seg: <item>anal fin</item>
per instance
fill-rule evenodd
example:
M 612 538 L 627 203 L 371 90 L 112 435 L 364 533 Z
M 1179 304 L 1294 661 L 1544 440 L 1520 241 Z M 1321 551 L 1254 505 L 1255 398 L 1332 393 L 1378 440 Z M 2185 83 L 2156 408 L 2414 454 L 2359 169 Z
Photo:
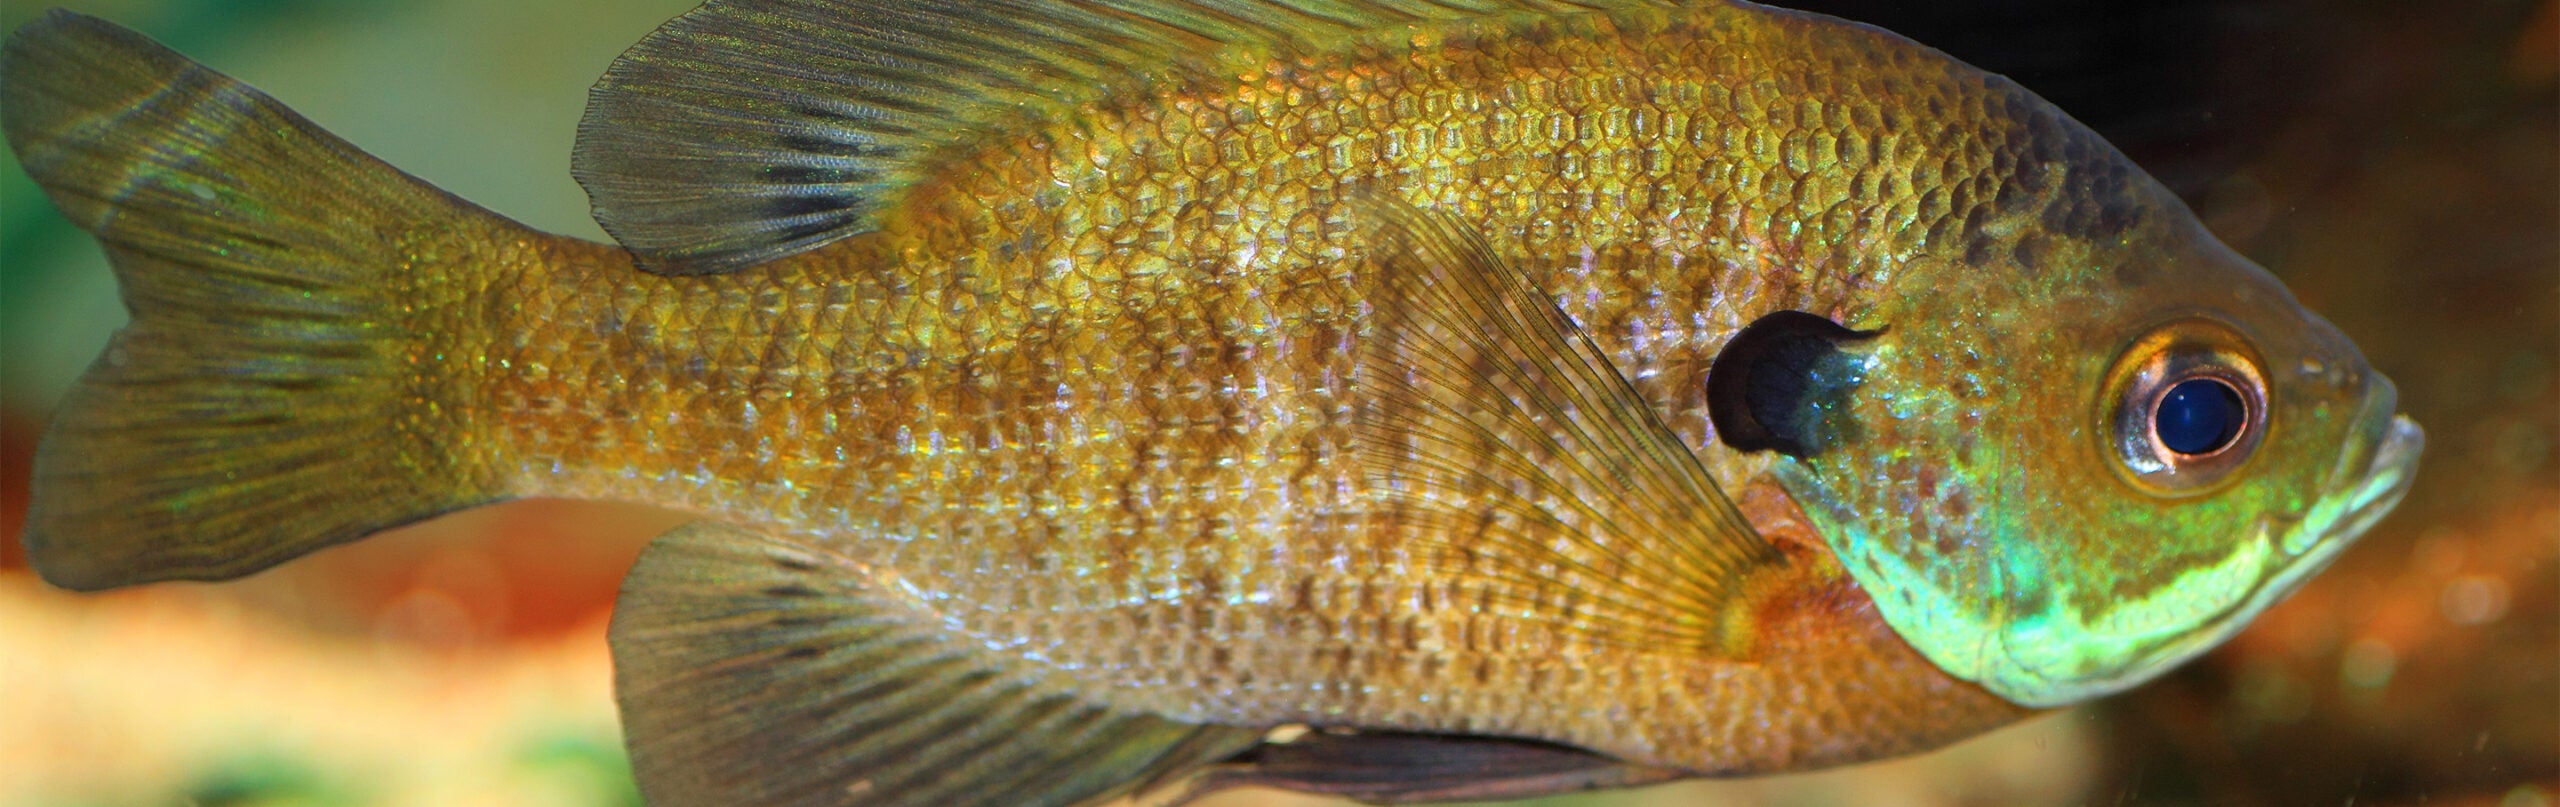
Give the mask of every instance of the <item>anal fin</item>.
M 1230 757 L 1261 739 L 1259 729 L 1187 724 L 1090 703 L 1056 682 L 949 634 L 935 617 L 880 570 L 809 545 L 722 524 L 697 521 L 656 539 L 627 577 L 611 630 L 620 707 L 639 785 L 651 805 L 1063 806 L 1096 803 Z

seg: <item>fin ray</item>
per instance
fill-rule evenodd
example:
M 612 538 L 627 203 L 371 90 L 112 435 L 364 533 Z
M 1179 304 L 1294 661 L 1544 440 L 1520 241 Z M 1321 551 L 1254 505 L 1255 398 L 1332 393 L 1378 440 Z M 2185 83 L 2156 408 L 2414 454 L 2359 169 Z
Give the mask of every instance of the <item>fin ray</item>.
M 103 20 L 57 10 L 17 30 L 0 50 L 0 123 L 22 164 L 61 212 L 103 244 L 132 317 L 59 407 L 39 447 L 24 541 L 36 570 L 57 586 L 91 589 L 166 579 L 222 579 L 252 572 L 315 549 L 448 511 L 492 501 L 503 494 L 449 451 L 453 424 L 411 402 L 428 398 L 401 356 L 410 336 L 405 310 L 427 305 L 403 289 L 413 268 L 398 243 L 408 228 L 514 227 L 365 155 L 254 90 Z
M 1206 765 L 1260 741 L 1259 730 L 1187 724 L 1092 704 L 1058 681 L 1009 663 L 953 635 L 911 595 L 901 593 L 887 573 L 802 543 L 711 522 L 696 522 L 656 539 L 627 578 L 611 631 L 617 686 L 636 774 L 652 804 L 1047 805 L 1082 805 Z
M 1017 131 L 1113 94 L 1188 75 L 1230 74 L 1247 59 L 1386 26 L 1495 14 L 1590 10 L 1565 0 L 1343 0 L 1306 4 L 1259 0 L 1006 0 L 921 4 L 892 0 L 712 0 L 655 31 L 620 56 L 592 90 L 573 158 L 573 172 L 590 195 L 597 221 L 653 273 L 718 274 L 805 251 L 872 229 L 910 186 L 938 170 L 953 148 L 999 132 Z
M 1504 597 L 1562 612 L 1608 639 L 1640 645 L 1676 642 L 1722 658 L 1750 657 L 1750 585 L 1757 571 L 1783 561 L 1608 359 L 1548 296 L 1459 225 L 1399 202 L 1377 199 L 1358 203 L 1375 263 L 1377 331 L 1363 344 L 1370 375 L 1367 407 L 1355 421 L 1356 460 L 1401 521 L 1447 550 L 1445 559 Z

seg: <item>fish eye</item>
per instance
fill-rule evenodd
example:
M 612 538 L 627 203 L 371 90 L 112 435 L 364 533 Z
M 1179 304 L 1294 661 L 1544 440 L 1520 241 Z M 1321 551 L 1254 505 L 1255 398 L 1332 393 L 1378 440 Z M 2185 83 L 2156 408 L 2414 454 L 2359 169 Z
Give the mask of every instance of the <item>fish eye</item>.
M 2247 412 L 2241 394 L 2228 383 L 2206 375 L 2182 381 L 2168 388 L 2154 406 L 2153 429 L 2156 440 L 2169 451 L 2182 456 L 2209 455 L 2232 445 L 2242 430 Z
M 2110 441 L 2126 478 L 2140 488 L 2159 495 L 2193 495 L 2209 491 L 2249 459 L 2267 429 L 2265 381 L 2255 353 L 2246 338 L 2224 325 L 2207 320 L 2184 320 L 2156 328 L 2135 341 L 2117 361 L 2108 378 L 2108 393 L 2100 399 L 2112 408 Z

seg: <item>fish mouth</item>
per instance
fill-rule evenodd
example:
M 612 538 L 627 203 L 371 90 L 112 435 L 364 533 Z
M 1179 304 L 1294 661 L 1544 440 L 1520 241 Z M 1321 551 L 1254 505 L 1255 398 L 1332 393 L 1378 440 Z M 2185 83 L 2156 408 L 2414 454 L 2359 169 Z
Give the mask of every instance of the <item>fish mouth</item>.
M 2405 495 L 2414 479 L 2417 462 L 2425 443 L 2424 431 L 2405 415 L 2393 415 L 2366 468 L 2355 480 L 2323 500 L 2337 500 L 2343 506 L 2328 529 L 2313 539 L 2328 543 L 2347 543 L 2363 533 L 2398 504 Z
M 2315 567 L 2307 571 L 2285 570 L 2286 577 L 2309 573 L 2352 542 L 2397 505 L 2414 481 L 2417 462 L 2425 444 L 2424 430 L 2406 416 L 2393 413 L 2397 393 L 2387 379 L 2376 379 L 2376 390 L 2368 396 L 2356 433 L 2367 437 L 2352 442 L 2323 486 L 2325 491 L 2312 507 L 2292 520 L 2280 536 L 2279 548 L 2298 567 L 2308 562 Z

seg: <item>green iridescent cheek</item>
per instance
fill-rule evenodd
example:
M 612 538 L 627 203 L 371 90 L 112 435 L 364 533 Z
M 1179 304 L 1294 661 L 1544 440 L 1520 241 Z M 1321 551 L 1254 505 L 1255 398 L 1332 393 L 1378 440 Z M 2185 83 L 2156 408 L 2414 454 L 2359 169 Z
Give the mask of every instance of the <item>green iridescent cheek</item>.
M 2266 577 L 2276 553 L 2267 541 L 2252 535 L 2213 563 L 2158 563 L 2160 578 L 2146 586 L 2126 586 L 2115 570 L 2095 570 L 2055 551 L 2045 540 L 2052 530 L 2008 506 L 1951 517 L 1947 502 L 1986 499 L 2016 504 L 2024 497 L 1985 495 L 1986 490 L 2019 490 L 2017 475 L 1988 474 L 1971 480 L 1952 468 L 1938 468 L 1931 495 L 1820 495 L 1807 512 L 1897 633 L 1944 671 L 2025 706 L 2056 706 L 2122 690 L 2217 642 L 2246 618 L 2239 607 Z M 1778 473 L 1793 489 L 1830 491 L 1846 480 L 1905 478 L 1902 471 L 1918 464 L 1909 453 L 1788 460 Z M 2183 525 L 2137 518 L 2121 526 L 2127 534 L 2179 529 Z M 1857 499 L 1887 506 L 1873 510 L 1846 504 Z
M 1864 359 L 1870 383 L 1855 396 L 1862 432 L 1814 456 L 1780 459 L 1773 469 L 1898 634 L 1942 670 L 2025 706 L 2058 706 L 2130 688 L 2218 644 L 2321 567 L 2396 500 L 2420 442 L 2413 425 L 2390 427 L 2388 395 L 2368 402 L 2358 424 L 2340 423 L 2324 409 L 2291 412 L 2298 441 L 2305 435 L 2378 434 L 2381 448 L 2367 452 L 2306 443 L 2247 467 L 2209 492 L 2153 491 L 2077 461 L 2112 456 L 2069 440 L 2091 438 L 2090 430 L 2070 428 L 2076 410 L 1997 396 L 1957 374 L 1952 383 L 1898 384 L 1897 373 L 1918 368 L 1945 378 L 1931 356 L 1913 357 L 1885 344 Z

